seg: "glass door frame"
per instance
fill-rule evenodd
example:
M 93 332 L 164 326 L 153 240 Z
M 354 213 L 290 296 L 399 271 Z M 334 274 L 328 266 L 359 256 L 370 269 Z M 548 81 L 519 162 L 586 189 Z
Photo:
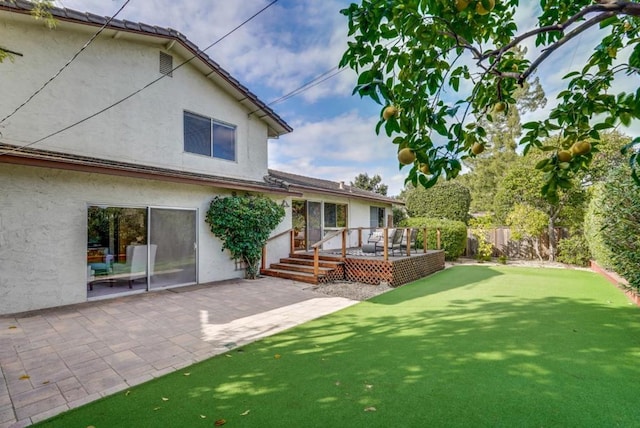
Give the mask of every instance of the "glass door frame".
M 87 254 L 89 251 L 89 208 L 94 207 L 105 209 L 110 208 L 133 209 L 144 210 L 146 215 L 145 234 L 144 244 L 147 248 L 146 255 L 146 265 L 145 288 L 131 289 L 127 288 L 122 291 L 116 290 L 112 292 L 102 294 L 96 293 L 92 295 L 93 287 L 95 280 L 89 267 L 89 260 L 84 260 L 87 267 L 87 277 L 85 281 L 85 285 L 87 289 L 87 300 L 96 300 L 146 292 L 168 288 L 197 284 L 199 279 L 199 218 L 200 210 L 196 207 L 189 208 L 185 207 L 173 207 L 149 205 L 109 203 L 97 203 L 87 202 L 85 205 L 85 217 L 87 221 L 85 225 L 85 231 L 86 235 L 85 244 L 87 248 Z M 152 275 L 149 266 L 151 266 L 151 218 L 153 209 L 171 210 L 180 211 L 188 211 L 193 212 L 195 217 L 193 226 L 195 235 L 194 250 L 194 264 L 195 274 L 194 282 L 181 283 L 169 285 L 165 287 L 151 287 L 151 279 Z M 118 257 L 115 261 L 119 261 L 119 249 L 113 249 L 116 254 L 112 257 Z M 113 236 L 108 238 L 113 241 Z M 105 279 L 109 279 L 108 275 Z
M 148 212 L 147 219 L 148 223 L 147 228 L 147 242 L 149 242 L 147 253 L 147 290 L 149 291 L 198 284 L 199 272 L 199 232 L 198 228 L 199 208 L 172 207 L 162 206 L 148 206 Z M 151 238 L 151 232 L 152 212 L 154 209 L 159 210 L 182 211 L 187 211 L 195 213 L 195 222 L 193 225 L 195 237 L 194 244 L 194 270 L 195 268 L 194 282 L 190 282 L 174 284 L 164 287 L 151 287 L 151 279 L 152 275 L 150 272 L 149 266 L 151 266 L 151 256 L 150 245 L 152 245 Z

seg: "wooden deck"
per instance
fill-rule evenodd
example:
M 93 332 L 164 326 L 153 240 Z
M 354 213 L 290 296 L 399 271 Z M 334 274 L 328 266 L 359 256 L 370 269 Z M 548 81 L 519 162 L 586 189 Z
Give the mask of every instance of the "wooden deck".
M 444 269 L 444 250 L 429 250 L 425 253 L 421 251 L 407 255 L 389 256 L 387 261 L 382 255 L 363 254 L 356 249 L 347 249 L 347 256 L 343 259 L 339 251 L 321 251 L 320 259 L 326 261 L 343 262 L 344 280 L 377 285 L 384 282 L 390 286 L 395 287 L 411 282 L 429 275 L 438 271 Z M 294 257 L 313 258 L 313 252 L 296 252 Z

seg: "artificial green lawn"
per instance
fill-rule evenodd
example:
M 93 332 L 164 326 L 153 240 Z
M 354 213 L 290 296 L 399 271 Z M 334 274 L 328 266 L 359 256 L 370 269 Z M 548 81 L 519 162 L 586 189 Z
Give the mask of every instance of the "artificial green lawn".
M 574 270 L 476 266 L 458 266 L 439 273 L 357 305 L 150 382 L 71 411 L 43 423 L 42 426 L 73 427 L 213 427 L 216 420 L 225 419 L 227 427 L 531 427 L 640 426 L 640 309 L 629 302 L 623 293 L 593 273 Z

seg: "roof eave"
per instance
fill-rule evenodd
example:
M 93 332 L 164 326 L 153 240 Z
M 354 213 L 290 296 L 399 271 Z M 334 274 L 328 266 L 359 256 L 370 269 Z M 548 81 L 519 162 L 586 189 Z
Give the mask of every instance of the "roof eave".
M 126 164 L 122 163 L 112 164 L 96 159 L 84 157 L 80 158 L 74 158 L 51 152 L 39 151 L 22 152 L 9 150 L 0 153 L 0 163 L 91 173 L 168 182 L 206 186 L 224 189 L 277 194 L 288 196 L 302 196 L 302 194 L 282 187 L 271 186 L 266 183 L 253 182 L 206 175 L 200 175 L 162 168 L 147 168 L 133 164 Z
M 404 201 L 397 200 L 382 196 L 381 197 L 371 196 L 345 191 L 334 190 L 301 185 L 289 183 L 288 185 L 290 189 L 297 189 L 301 192 L 310 192 L 323 194 L 327 194 L 344 197 L 377 202 L 392 205 L 405 205 Z

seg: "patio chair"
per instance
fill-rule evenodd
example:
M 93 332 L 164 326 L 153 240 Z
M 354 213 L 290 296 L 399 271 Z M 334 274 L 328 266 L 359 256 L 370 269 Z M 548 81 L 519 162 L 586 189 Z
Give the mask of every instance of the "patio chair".
M 383 248 L 384 233 L 382 229 L 375 229 L 370 235 L 366 243 L 362 245 L 362 253 L 371 253 L 375 254 Z
M 406 234 L 403 234 L 403 236 L 400 247 L 401 250 L 406 251 L 407 247 L 408 245 L 411 252 L 411 249 L 416 250 L 417 246 L 416 247 L 416 242 L 417 234 L 418 230 L 414 228 L 412 230 L 411 228 L 410 236 L 408 240 Z
M 390 252 L 391 250 L 392 255 L 395 255 L 396 250 L 397 252 L 398 250 L 401 255 L 402 249 L 401 247 L 405 229 L 401 228 L 396 228 L 398 229 L 395 229 L 390 242 L 389 246 Z

